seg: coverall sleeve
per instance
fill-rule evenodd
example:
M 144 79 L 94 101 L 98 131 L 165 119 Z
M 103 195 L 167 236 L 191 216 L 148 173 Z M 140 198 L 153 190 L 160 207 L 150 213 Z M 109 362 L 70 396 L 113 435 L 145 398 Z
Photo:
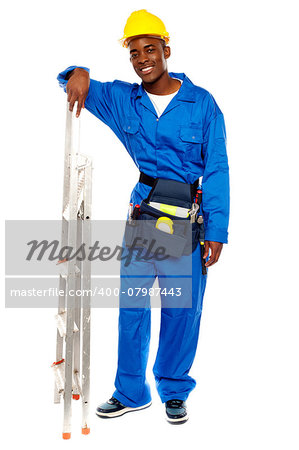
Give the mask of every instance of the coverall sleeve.
M 109 82 L 102 82 L 90 79 L 90 85 L 87 97 L 85 101 L 85 108 L 112 129 L 112 130 L 125 146 L 123 134 L 120 125 L 120 117 L 119 104 L 121 103 L 122 95 L 121 82 L 117 81 Z M 88 68 L 80 66 L 71 66 L 58 74 L 57 79 L 60 85 L 66 93 L 66 86 L 68 81 L 67 76 L 71 71 L 78 67 L 90 72 Z
M 230 200 L 229 195 L 229 169 L 226 148 L 226 134 L 224 118 L 222 113 L 212 96 L 209 93 L 206 100 L 206 111 L 203 129 L 204 133 L 203 146 L 204 172 L 202 182 L 202 202 L 205 230 L 205 239 L 211 241 L 226 243 L 228 239 L 229 207 Z

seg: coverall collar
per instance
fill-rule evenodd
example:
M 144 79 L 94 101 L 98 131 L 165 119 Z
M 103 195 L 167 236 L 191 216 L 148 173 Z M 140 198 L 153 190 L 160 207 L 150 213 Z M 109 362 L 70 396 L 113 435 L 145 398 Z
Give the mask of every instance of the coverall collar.
M 162 115 L 169 111 L 178 105 L 177 101 L 190 102 L 195 102 L 194 91 L 193 89 L 194 85 L 187 76 L 183 73 L 178 73 L 170 72 L 169 75 L 174 78 L 180 78 L 183 82 L 177 94 L 171 101 Z M 136 98 L 141 97 L 141 103 L 148 109 L 156 115 L 156 112 L 151 101 L 144 88 L 142 84 L 140 84 L 137 91 L 135 91 Z

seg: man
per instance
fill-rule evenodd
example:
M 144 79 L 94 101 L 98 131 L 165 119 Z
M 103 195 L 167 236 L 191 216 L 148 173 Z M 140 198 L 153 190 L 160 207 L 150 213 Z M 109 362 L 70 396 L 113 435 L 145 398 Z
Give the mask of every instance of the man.
M 73 66 L 58 74 L 58 80 L 67 93 L 71 111 L 78 100 L 77 117 L 84 107 L 110 127 L 125 146 L 142 175 L 132 192 L 130 201 L 135 207 L 147 198 L 156 179 L 174 180 L 191 185 L 198 184 L 198 179 L 202 177 L 202 209 L 205 231 L 204 256 L 198 244 L 192 255 L 192 291 L 189 295 L 191 302 L 191 308 L 161 308 L 161 325 L 158 352 L 153 370 L 159 395 L 166 408 L 166 419 L 173 424 L 182 424 L 188 419 L 186 400 L 197 382 L 188 374 L 195 357 L 206 278 L 202 269 L 202 259 L 207 260 L 204 267 L 209 268 L 218 261 L 224 243 L 227 243 L 227 233 L 229 209 L 229 182 L 225 128 L 223 115 L 210 93 L 192 83 L 184 73 L 168 73 L 167 62 L 170 56 L 169 37 L 162 20 L 144 10 L 132 12 L 126 24 L 122 40 L 123 46 L 128 48 L 133 68 L 142 81 L 141 85 L 117 81 L 104 83 L 89 79 L 89 71 L 85 68 Z M 119 334 L 118 367 L 115 383 L 116 389 L 111 399 L 97 408 L 97 415 L 101 417 L 116 417 L 128 412 L 147 408 L 151 403 L 150 388 L 145 375 L 150 339 L 150 307 L 140 308 L 119 308 Z M 143 285 L 149 288 L 157 276 L 161 288 L 171 282 L 163 277 L 163 262 L 154 264 L 139 261 L 139 267 L 142 273 L 152 275 Z M 123 266 L 121 273 L 125 280 L 128 272 Z

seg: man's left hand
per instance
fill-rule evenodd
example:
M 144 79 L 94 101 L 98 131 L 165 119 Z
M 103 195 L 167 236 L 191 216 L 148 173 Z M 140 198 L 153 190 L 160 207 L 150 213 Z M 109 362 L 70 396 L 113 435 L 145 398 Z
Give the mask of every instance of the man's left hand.
M 223 243 L 216 242 L 210 241 L 205 241 L 204 245 L 205 251 L 203 257 L 205 259 L 207 258 L 209 254 L 209 250 L 211 250 L 211 254 L 208 261 L 205 264 L 206 267 L 209 267 L 218 262 L 223 246 Z

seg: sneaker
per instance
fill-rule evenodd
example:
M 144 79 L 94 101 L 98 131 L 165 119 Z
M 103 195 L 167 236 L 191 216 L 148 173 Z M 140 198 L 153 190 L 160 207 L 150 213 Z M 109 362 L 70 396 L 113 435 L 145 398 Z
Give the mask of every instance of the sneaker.
M 182 424 L 184 423 L 188 420 L 189 416 L 188 418 L 186 403 L 182 400 L 172 399 L 174 400 L 170 400 L 165 403 L 166 409 L 166 419 L 169 423 L 174 424 Z
M 146 408 L 150 406 L 151 402 L 145 405 L 138 407 L 128 407 L 124 405 L 112 396 L 108 401 L 98 406 L 96 410 L 96 413 L 99 417 L 104 418 L 112 418 L 120 416 L 128 412 L 131 412 L 141 410 Z

